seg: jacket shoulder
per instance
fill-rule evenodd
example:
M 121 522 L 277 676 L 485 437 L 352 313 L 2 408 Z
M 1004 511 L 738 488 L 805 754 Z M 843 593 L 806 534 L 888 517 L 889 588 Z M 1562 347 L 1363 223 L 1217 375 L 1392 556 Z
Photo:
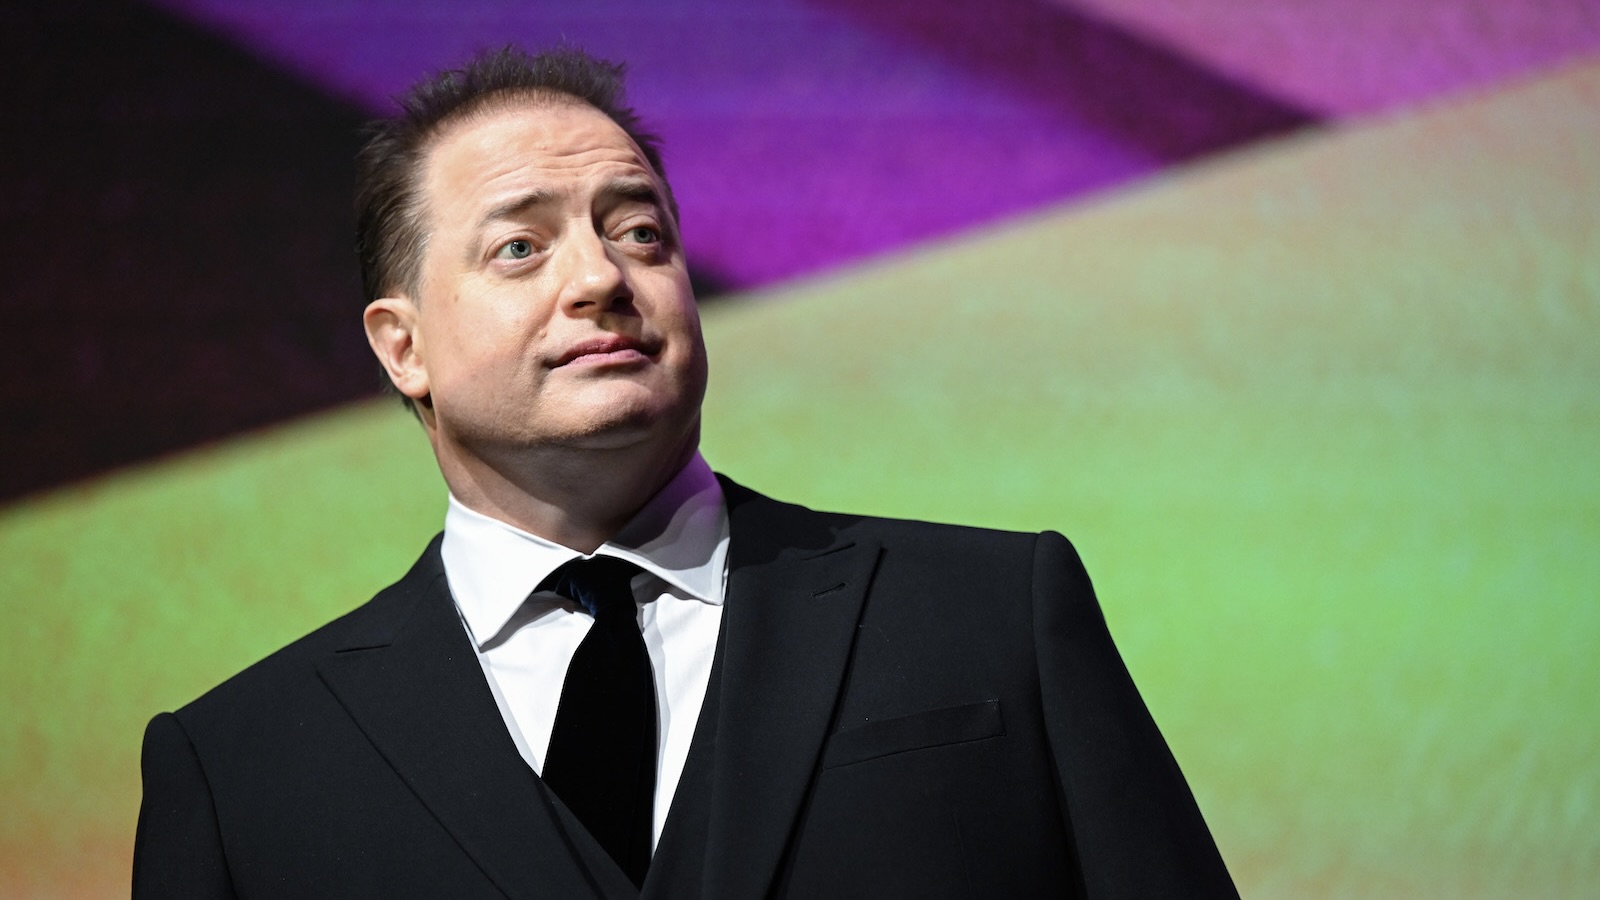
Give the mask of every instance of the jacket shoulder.
M 1038 549 L 1071 548 L 1070 542 L 1056 532 L 1036 533 L 930 521 L 816 510 L 802 505 L 774 499 L 722 477 L 736 540 L 766 540 L 774 534 L 803 549 L 807 544 L 851 540 L 871 540 L 898 551 L 911 550 L 928 557 L 971 560 L 992 555 L 1012 560 L 1019 554 L 1030 556 Z

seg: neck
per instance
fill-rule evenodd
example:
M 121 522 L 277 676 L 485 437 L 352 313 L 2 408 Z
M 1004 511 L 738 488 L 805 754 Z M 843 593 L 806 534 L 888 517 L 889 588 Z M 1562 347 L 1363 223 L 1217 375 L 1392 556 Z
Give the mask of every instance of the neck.
M 501 460 L 448 452 L 436 442 L 435 449 L 444 479 L 457 500 L 472 510 L 589 555 L 614 535 L 690 461 L 698 446 L 698 425 L 690 435 L 666 453 L 649 444 L 614 449 L 560 448 L 524 449 Z

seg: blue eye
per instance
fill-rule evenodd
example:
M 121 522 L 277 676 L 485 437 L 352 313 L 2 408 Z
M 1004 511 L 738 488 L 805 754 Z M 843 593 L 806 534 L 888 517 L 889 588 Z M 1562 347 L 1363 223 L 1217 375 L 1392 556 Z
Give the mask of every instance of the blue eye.
M 638 243 L 655 243 L 660 241 L 660 236 L 655 228 L 648 226 L 635 226 L 627 231 L 624 235 L 625 239 Z
M 527 258 L 533 254 L 533 248 L 530 242 L 526 240 L 518 239 L 506 243 L 496 252 L 496 258 L 517 260 Z

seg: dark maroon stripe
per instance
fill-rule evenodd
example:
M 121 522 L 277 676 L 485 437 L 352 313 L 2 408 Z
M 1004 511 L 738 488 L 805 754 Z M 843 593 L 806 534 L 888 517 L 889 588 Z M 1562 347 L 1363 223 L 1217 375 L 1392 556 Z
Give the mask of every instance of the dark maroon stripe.
M 0 106 L 10 119 L 0 149 L 0 309 L 7 352 L 0 354 L 0 412 L 5 462 L 0 468 L 0 500 L 370 394 L 377 381 L 359 326 L 360 297 L 350 246 L 350 164 L 361 114 L 206 34 L 135 5 L 99 0 L 25 0 L 7 5 L 3 28 L 9 76 L 0 80 Z

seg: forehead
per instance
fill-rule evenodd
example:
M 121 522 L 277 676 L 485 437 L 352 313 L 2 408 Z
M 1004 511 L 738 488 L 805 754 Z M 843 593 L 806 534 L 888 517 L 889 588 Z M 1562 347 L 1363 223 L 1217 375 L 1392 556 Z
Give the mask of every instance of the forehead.
M 424 156 L 419 187 L 426 207 L 438 212 L 490 204 L 524 191 L 571 188 L 586 181 L 630 176 L 647 178 L 659 185 L 659 179 L 634 141 L 604 113 L 580 101 L 531 97 L 496 101 L 445 126 Z

